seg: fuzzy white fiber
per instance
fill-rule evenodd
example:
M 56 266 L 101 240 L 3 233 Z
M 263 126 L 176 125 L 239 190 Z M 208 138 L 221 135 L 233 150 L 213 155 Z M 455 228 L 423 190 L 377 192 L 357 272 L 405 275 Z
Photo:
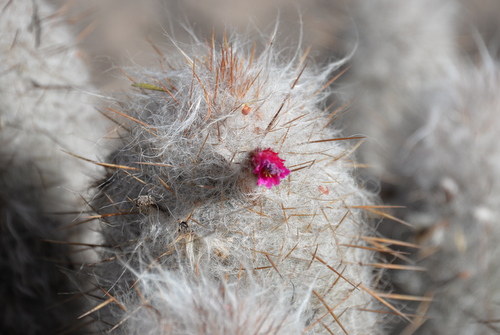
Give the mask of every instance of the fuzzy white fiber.
M 368 122 L 353 121 L 352 126 L 358 132 L 369 134 L 373 144 L 370 152 L 364 152 L 365 161 L 378 167 L 377 173 L 390 183 L 392 196 L 386 198 L 390 205 L 407 205 L 406 209 L 400 211 L 402 218 L 419 228 L 413 239 L 424 247 L 417 258 L 426 257 L 419 263 L 429 268 L 427 273 L 400 273 L 396 278 L 399 285 L 414 295 L 433 294 L 435 301 L 430 305 L 427 315 L 431 317 L 418 329 L 417 334 L 481 334 L 498 333 L 500 291 L 498 267 L 500 228 L 498 223 L 500 195 L 500 153 L 496 140 L 500 123 L 500 101 L 498 97 L 500 86 L 499 66 L 483 51 L 483 64 L 479 67 L 464 59 L 454 44 L 456 37 L 454 33 L 456 3 L 448 1 L 358 1 L 357 14 L 360 39 L 358 51 L 353 63 L 354 82 L 352 96 L 359 96 L 357 107 L 359 120 L 376 120 Z M 413 325 L 406 330 L 413 331 L 419 326 Z
M 136 87 L 112 109 L 120 113 L 115 118 L 121 122 L 121 143 L 107 162 L 116 166 L 100 185 L 101 191 L 92 204 L 101 216 L 103 241 L 102 262 L 85 270 L 108 294 L 101 297 L 109 304 L 91 314 L 100 330 L 118 325 L 114 331 L 125 334 L 327 334 L 331 333 L 376 334 L 381 332 L 380 315 L 363 309 L 377 309 L 375 300 L 366 290 L 373 290 L 373 252 L 363 248 L 362 235 L 372 234 L 362 209 L 356 206 L 373 205 L 372 195 L 361 188 L 354 176 L 351 157 L 358 140 L 334 140 L 341 135 L 329 124 L 331 120 L 322 108 L 327 92 L 322 87 L 334 65 L 324 69 L 305 64 L 299 55 L 288 61 L 272 47 L 272 40 L 257 51 L 236 36 L 219 45 L 200 42 L 162 59 L 163 70 L 149 70 L 130 75 Z M 270 189 L 257 186 L 251 160 L 253 150 L 268 148 L 278 153 L 292 173 L 278 185 Z
M 304 327 L 302 314 L 307 304 L 307 298 L 297 308 L 292 307 L 292 303 L 296 298 L 293 291 L 283 292 L 277 287 L 265 288 L 254 283 L 235 282 L 231 285 L 202 278 L 194 281 L 168 270 L 161 270 L 154 274 L 147 274 L 141 279 L 140 290 L 147 305 L 130 302 L 137 308 L 130 312 L 130 318 L 125 321 L 131 325 L 124 327 L 123 333 L 132 334 L 238 334 L 301 334 Z

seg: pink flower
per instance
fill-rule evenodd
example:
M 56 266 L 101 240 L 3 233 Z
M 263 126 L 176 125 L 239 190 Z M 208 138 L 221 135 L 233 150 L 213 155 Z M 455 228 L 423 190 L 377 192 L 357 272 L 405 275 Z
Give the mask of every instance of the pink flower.
M 290 174 L 290 170 L 285 167 L 283 163 L 286 160 L 280 159 L 277 153 L 268 148 L 269 149 L 262 150 L 258 149 L 254 151 L 252 159 L 254 167 L 253 173 L 257 174 L 258 178 L 257 185 L 259 186 L 263 185 L 270 189 L 273 186 L 280 184 L 280 180 L 284 178 Z

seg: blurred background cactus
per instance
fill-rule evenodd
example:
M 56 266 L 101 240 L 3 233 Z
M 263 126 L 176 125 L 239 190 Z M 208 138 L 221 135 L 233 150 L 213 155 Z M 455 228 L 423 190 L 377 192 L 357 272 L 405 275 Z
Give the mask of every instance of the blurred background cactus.
M 426 309 L 431 319 L 418 322 L 406 328 L 406 332 L 412 332 L 418 328 L 420 334 L 482 334 L 498 332 L 497 321 L 500 288 L 496 285 L 497 271 L 494 263 L 498 253 L 496 238 L 499 234 L 496 220 L 498 209 L 498 148 L 493 143 L 499 127 L 498 66 L 493 51 L 488 50 L 486 42 L 495 47 L 490 35 L 473 34 L 477 52 L 471 52 L 471 44 L 460 45 L 460 25 L 467 12 L 454 1 L 402 1 L 359 1 L 356 5 L 358 46 L 352 65 L 350 98 L 355 99 L 353 107 L 358 113 L 350 113 L 350 131 L 366 134 L 372 142 L 360 150 L 363 160 L 374 167 L 372 171 L 382 180 L 381 194 L 386 204 L 406 206 L 396 212 L 398 217 L 410 223 L 414 227 L 409 230 L 402 226 L 383 228 L 384 235 L 399 239 L 406 239 L 420 245 L 421 249 L 413 258 L 415 262 L 426 267 L 429 271 L 413 273 L 399 271 L 392 276 L 392 282 L 397 290 L 417 295 L 433 296 L 435 301 L 431 304 L 423 302 L 416 308 L 424 317 Z
M 93 164 L 84 164 L 64 151 L 91 157 L 98 155 L 99 142 L 105 133 L 99 113 L 93 108 L 90 95 L 84 92 L 89 89 L 89 76 L 74 39 L 65 26 L 63 18 L 50 6 L 43 2 L 21 1 L 0 1 L 0 230 L 1 313 L 0 330 L 1 334 L 46 334 L 75 328 L 78 308 L 70 302 L 62 303 L 74 296 L 75 289 L 64 272 L 72 271 L 76 265 L 71 260 L 69 242 L 76 239 L 81 240 L 86 233 L 79 230 L 61 230 L 65 226 L 69 226 L 85 206 L 84 196 L 96 170 Z

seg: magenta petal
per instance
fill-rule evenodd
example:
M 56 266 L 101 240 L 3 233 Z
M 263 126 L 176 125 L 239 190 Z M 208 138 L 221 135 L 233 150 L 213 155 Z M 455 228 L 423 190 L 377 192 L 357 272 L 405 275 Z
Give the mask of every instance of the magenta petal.
M 283 179 L 289 175 L 291 171 L 284 166 L 281 168 L 283 169 L 279 176 L 279 178 Z
M 264 150 L 258 150 L 254 151 L 252 159 L 254 167 L 253 173 L 258 175 L 258 179 L 257 184 L 259 186 L 263 185 L 269 188 L 280 184 L 280 180 L 284 178 L 290 174 L 290 170 L 283 165 L 284 160 L 279 157 L 277 153 L 268 148 Z
M 279 177 L 277 176 L 270 176 L 272 177 L 267 177 L 259 178 L 257 184 L 259 186 L 265 185 L 269 190 L 273 186 L 279 185 L 280 181 Z
M 277 175 L 276 175 L 272 176 L 272 177 L 268 179 L 268 186 L 269 184 L 268 188 L 271 188 L 272 186 L 279 185 L 280 183 L 280 177 Z

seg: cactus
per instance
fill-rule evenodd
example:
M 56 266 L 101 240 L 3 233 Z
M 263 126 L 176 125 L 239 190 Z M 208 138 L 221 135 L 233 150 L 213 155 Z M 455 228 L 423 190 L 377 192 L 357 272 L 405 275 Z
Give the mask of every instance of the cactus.
M 158 329 L 172 334 L 284 334 L 344 332 L 354 334 L 381 332 L 381 318 L 375 313 L 363 310 L 375 309 L 373 263 L 376 255 L 367 246 L 362 236 L 372 234 L 362 207 L 373 205 L 373 196 L 361 187 L 354 176 L 352 154 L 359 138 L 343 138 L 331 125 L 331 115 L 321 109 L 326 93 L 324 82 L 337 63 L 325 68 L 307 66 L 300 54 L 288 61 L 273 48 L 272 39 L 258 52 L 235 36 L 219 44 L 195 42 L 190 49 L 162 59 L 163 70 L 148 70 L 128 75 L 135 88 L 124 97 L 118 97 L 116 105 L 108 108 L 117 118 L 121 142 L 105 164 L 110 174 L 99 183 L 99 192 L 92 204 L 101 220 L 102 246 L 101 261 L 84 270 L 104 292 L 86 315 L 95 319 L 95 327 L 125 333 L 157 333 Z
M 88 94 L 83 93 L 82 89 L 88 89 L 88 75 L 72 36 L 50 6 L 40 1 L 19 0 L 15 1 L 0 1 L 0 226 L 0 270 L 2 279 L 0 283 L 1 307 L 0 334 L 45 334 L 75 327 L 77 307 L 69 303 L 63 303 L 75 289 L 62 269 L 72 267 L 68 244 L 73 237 L 61 227 L 71 224 L 75 214 L 54 215 L 55 212 L 81 212 L 84 206 L 79 194 L 84 194 L 96 168 L 68 155 L 63 150 L 91 157 L 99 137 L 100 123 L 95 122 L 99 113 L 93 109 Z
M 359 97 L 356 105 L 359 112 L 351 122 L 351 131 L 367 134 L 372 140 L 372 145 L 360 150 L 365 162 L 377 166 L 375 174 L 382 177 L 384 199 L 388 205 L 406 205 L 398 214 L 416 228 L 403 234 L 399 228 L 391 233 L 398 239 L 405 235 L 409 240 L 420 245 L 422 249 L 414 256 L 414 261 L 428 268 L 428 272 L 414 273 L 399 272 L 393 275 L 393 283 L 404 293 L 434 296 L 435 303 L 421 303 L 418 310 L 423 319 L 407 328 L 408 334 L 415 331 L 420 334 L 483 334 L 498 331 L 495 319 L 498 312 L 499 287 L 494 283 L 498 275 L 494 262 L 499 251 L 495 238 L 500 234 L 495 221 L 498 214 L 497 200 L 498 150 L 494 142 L 499 122 L 498 105 L 499 71 L 496 63 L 479 44 L 479 49 L 482 53 L 482 65 L 478 66 L 466 59 L 456 44 L 456 24 L 460 9 L 454 1 L 408 1 L 404 3 L 390 0 L 377 2 L 359 1 L 356 9 L 360 39 L 358 52 L 353 61 L 353 82 L 351 96 Z M 424 320 L 427 315 L 433 319 Z

